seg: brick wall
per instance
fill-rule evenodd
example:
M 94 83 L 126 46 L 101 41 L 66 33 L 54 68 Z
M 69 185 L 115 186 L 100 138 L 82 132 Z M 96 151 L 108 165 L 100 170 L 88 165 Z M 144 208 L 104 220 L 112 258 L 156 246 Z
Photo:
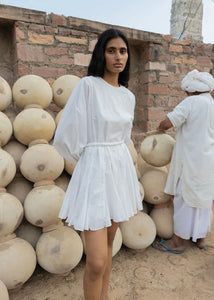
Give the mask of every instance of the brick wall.
M 66 17 L 53 14 L 48 15 L 42 12 L 8 6 L 0 5 L 0 75 L 6 79 L 11 86 L 16 79 L 25 74 L 35 74 L 43 77 L 52 85 L 55 79 L 65 74 L 72 74 L 81 77 L 85 76 L 92 52 L 98 36 L 103 31 L 112 27 L 111 25 L 70 17 Z M 180 83 L 185 74 L 194 68 L 214 74 L 214 46 L 211 44 L 195 43 L 190 40 L 175 40 L 169 36 L 122 27 L 113 26 L 122 30 L 127 36 L 130 42 L 131 54 L 131 77 L 129 86 L 136 96 L 136 107 L 133 132 L 132 136 L 138 149 L 143 137 L 143 132 L 153 130 L 169 111 L 184 98 L 185 94 L 180 90 Z M 52 105 L 52 110 L 57 109 Z

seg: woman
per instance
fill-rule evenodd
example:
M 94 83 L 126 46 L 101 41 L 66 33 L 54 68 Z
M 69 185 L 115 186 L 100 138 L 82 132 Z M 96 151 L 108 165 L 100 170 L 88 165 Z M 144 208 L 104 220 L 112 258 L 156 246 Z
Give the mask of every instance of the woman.
M 84 231 L 86 247 L 86 267 L 84 277 L 84 294 L 86 300 L 108 300 L 108 287 L 111 268 L 113 241 L 120 222 L 127 220 L 143 208 L 139 190 L 139 186 L 134 166 L 127 146 L 129 145 L 135 104 L 135 96 L 127 89 L 129 76 L 130 56 L 128 42 L 121 30 L 109 29 L 102 33 L 94 49 L 88 71 L 88 75 L 79 81 L 67 103 L 55 134 L 54 145 L 62 156 L 77 163 L 65 196 L 59 217 L 65 220 L 77 230 Z

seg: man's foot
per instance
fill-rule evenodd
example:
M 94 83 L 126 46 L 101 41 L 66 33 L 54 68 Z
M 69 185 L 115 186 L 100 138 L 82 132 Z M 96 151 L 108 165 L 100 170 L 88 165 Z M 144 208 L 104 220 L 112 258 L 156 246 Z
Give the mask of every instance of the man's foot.
M 205 243 L 205 238 L 199 238 L 201 239 L 197 239 L 196 244 L 198 248 L 202 250 L 202 249 L 206 249 L 207 247 Z
M 172 238 L 168 240 L 163 240 L 159 242 L 157 242 L 157 241 L 153 243 L 153 247 L 158 250 L 161 251 L 165 252 L 169 252 L 177 254 L 181 254 L 183 252 L 184 248 L 183 242 L 184 240 L 178 236 L 174 234 L 173 234 Z

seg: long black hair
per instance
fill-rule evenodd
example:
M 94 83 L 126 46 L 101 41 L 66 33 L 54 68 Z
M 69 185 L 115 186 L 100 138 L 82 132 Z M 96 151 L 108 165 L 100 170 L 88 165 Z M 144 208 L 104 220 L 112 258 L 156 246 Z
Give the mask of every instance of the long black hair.
M 88 75 L 103 77 L 105 69 L 105 50 L 107 42 L 112 39 L 120 37 L 121 38 L 122 38 L 126 45 L 128 54 L 128 57 L 126 65 L 124 69 L 121 73 L 119 73 L 118 83 L 126 87 L 128 86 L 129 77 L 130 63 L 130 53 L 128 41 L 126 37 L 120 30 L 116 29 L 108 29 L 101 34 L 95 46 L 90 63 L 88 69 Z

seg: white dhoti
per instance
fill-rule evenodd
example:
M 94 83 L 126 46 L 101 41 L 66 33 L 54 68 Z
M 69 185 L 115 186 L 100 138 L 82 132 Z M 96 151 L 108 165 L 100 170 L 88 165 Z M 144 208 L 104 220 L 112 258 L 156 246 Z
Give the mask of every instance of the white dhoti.
M 174 198 L 174 233 L 178 236 L 184 239 L 189 240 L 191 237 L 193 242 L 196 242 L 200 238 L 205 238 L 207 234 L 211 229 L 211 221 L 212 201 L 210 207 L 206 208 L 197 208 L 188 206 L 184 201 L 182 196 L 181 187 L 182 183 L 180 178 L 177 185 L 176 194 Z

